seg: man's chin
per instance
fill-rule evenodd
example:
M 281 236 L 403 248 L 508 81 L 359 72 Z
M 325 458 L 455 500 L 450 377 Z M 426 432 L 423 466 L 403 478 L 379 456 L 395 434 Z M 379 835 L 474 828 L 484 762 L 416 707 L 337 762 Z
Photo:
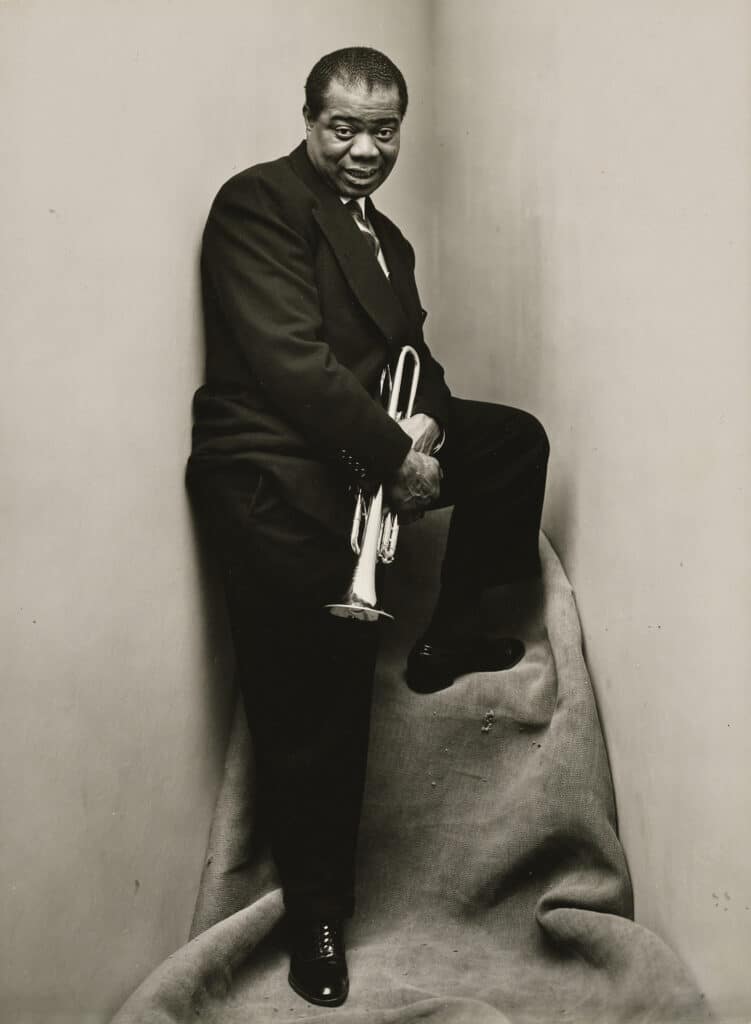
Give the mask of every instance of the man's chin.
M 371 195 L 375 190 L 376 186 L 365 189 L 359 189 L 349 188 L 340 190 L 341 195 L 348 199 L 356 199 L 365 198 Z

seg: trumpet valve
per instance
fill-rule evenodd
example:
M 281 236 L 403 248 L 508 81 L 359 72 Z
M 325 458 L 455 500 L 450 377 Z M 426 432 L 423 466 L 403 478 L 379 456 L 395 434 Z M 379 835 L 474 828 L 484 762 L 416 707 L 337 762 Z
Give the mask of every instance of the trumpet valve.
M 391 564 L 394 560 L 399 527 L 397 514 L 389 512 L 383 516 L 378 553 L 380 562 L 384 564 Z

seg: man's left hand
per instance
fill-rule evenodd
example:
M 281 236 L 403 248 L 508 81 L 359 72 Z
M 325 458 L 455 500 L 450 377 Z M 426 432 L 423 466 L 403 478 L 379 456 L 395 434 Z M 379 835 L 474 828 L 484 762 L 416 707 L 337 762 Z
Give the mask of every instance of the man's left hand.
M 398 425 L 409 435 L 412 441 L 412 446 L 415 451 L 425 454 L 431 455 L 440 437 L 441 431 L 436 421 L 426 414 L 419 413 L 398 421 Z

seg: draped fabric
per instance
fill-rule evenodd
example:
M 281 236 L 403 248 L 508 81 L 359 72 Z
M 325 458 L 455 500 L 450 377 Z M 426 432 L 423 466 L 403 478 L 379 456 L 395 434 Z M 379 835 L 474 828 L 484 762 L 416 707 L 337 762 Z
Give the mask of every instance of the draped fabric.
M 448 690 L 429 696 L 412 695 L 403 682 L 404 657 L 426 617 L 425 597 L 434 592 L 445 516 L 434 516 L 432 524 L 404 531 L 400 544 L 398 580 L 392 580 L 386 601 L 398 620 L 385 629 L 376 685 L 368 780 L 360 839 L 358 912 L 346 928 L 352 992 L 345 1006 L 332 1010 L 309 1006 L 289 989 L 281 926 L 282 901 L 254 813 L 251 751 L 244 719 L 238 714 L 212 830 L 193 927 L 194 938 L 149 977 L 117 1015 L 116 1024 L 156 1024 L 329 1021 L 341 1024 L 407 1024 L 416 1020 L 440 1024 L 542 1024 L 546 1022 L 686 1022 L 706 1020 L 702 998 L 680 961 L 657 936 L 631 921 L 633 893 L 619 840 L 609 766 L 581 645 L 580 629 L 573 593 L 555 553 L 543 536 L 544 607 L 521 621 L 509 605 L 495 609 L 498 635 L 519 629 L 527 644 L 527 657 L 511 671 L 463 676 Z

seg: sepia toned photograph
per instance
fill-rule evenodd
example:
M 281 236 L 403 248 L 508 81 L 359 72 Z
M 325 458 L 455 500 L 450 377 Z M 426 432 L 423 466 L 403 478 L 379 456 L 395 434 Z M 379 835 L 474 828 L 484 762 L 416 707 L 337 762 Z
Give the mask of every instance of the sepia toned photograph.
M 3 405 L 0 474 L 2 712 L 0 1024 L 748 1024 L 751 1019 L 751 676 L 751 4 L 746 0 L 348 0 L 0 0 Z

